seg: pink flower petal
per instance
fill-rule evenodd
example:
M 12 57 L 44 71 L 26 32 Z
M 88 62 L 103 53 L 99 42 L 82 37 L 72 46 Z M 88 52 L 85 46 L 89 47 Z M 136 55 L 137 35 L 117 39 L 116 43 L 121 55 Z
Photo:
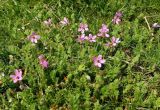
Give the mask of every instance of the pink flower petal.
M 99 61 L 101 62 L 99 63 L 104 64 L 105 62 L 105 60 L 103 59 Z
M 103 65 L 100 63 L 98 63 L 97 66 L 100 67 Z

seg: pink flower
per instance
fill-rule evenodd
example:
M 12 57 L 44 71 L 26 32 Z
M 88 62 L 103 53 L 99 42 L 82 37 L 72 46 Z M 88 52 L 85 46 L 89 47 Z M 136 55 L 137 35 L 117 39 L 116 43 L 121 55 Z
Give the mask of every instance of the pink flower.
M 117 45 L 117 44 L 121 42 L 119 39 L 120 38 L 115 38 L 114 35 L 111 39 L 111 42 L 109 42 L 106 44 L 105 45 L 109 47 L 113 47 Z
M 115 15 L 116 16 L 121 18 L 122 16 L 122 12 L 118 11 L 117 11 Z
M 48 68 L 48 64 L 49 65 L 47 60 L 45 59 L 44 55 L 39 55 L 39 57 L 38 57 L 40 65 L 44 68 Z
M 102 24 L 102 26 L 99 30 L 99 34 L 98 32 L 97 36 L 102 36 L 109 37 L 109 33 L 108 35 L 109 30 L 107 26 L 104 24 Z
M 50 26 L 52 23 L 52 21 L 50 17 L 49 19 L 44 21 L 43 23 L 47 26 Z
M 15 75 L 10 75 L 10 76 L 12 79 L 14 83 L 15 83 L 22 80 L 22 70 L 20 69 L 16 69 L 15 71 Z
M 80 34 L 82 35 L 78 35 L 78 40 L 77 38 L 78 42 L 84 42 L 82 41 L 89 39 L 84 35 L 86 34 Z
M 60 20 L 60 24 L 64 25 L 68 25 L 69 23 L 68 19 L 65 17 L 64 18 L 61 22 Z
M 102 59 L 102 55 L 98 55 L 98 56 L 93 58 L 94 65 L 100 68 L 101 67 L 103 66 L 101 65 L 105 63 L 105 61 L 106 60 Z
M 91 34 L 89 34 L 89 36 L 87 38 L 88 41 L 91 42 L 96 42 L 96 37 L 98 36 L 94 35 L 94 36 Z
M 28 39 L 33 43 L 37 43 L 37 42 L 40 38 L 39 34 L 38 36 L 34 31 L 32 34 L 28 36 Z
M 117 11 L 113 19 L 112 20 L 113 23 L 115 24 L 119 24 L 121 22 L 122 14 L 119 10 L 118 13 Z
M 112 21 L 114 24 L 118 24 L 122 21 L 121 20 L 120 18 L 115 16 L 112 20 Z
M 115 38 L 114 35 L 111 40 L 112 46 L 116 46 L 119 42 L 120 44 L 120 42 L 119 38 Z
M 86 24 L 80 23 L 78 30 L 79 32 L 84 33 L 84 31 L 88 31 L 89 29 L 88 30 L 88 25 Z

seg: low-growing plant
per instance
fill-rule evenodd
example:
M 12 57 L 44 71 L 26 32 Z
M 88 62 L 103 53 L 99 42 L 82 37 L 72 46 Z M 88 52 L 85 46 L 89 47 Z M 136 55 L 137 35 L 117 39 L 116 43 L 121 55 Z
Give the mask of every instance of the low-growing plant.
M 151 25 L 156 22 L 156 26 L 158 26 L 160 9 L 158 0 L 148 1 L 132 1 L 96 0 L 39 0 L 40 1 L 32 0 L 33 1 L 28 0 L 20 1 L 16 0 L 4 1 L 0 0 L 0 21 L 1 25 L 0 42 L 1 47 L 0 50 L 0 109 L 23 110 L 58 110 L 142 110 L 149 109 L 158 110 L 160 107 L 160 91 L 159 87 L 160 81 L 160 53 L 159 49 L 160 45 L 159 33 L 159 28 Z

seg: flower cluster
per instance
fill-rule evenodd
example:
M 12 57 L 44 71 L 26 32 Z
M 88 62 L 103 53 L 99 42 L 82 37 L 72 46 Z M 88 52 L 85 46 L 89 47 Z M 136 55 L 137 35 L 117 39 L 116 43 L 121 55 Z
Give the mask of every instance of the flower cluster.
M 78 42 L 82 42 L 86 40 L 87 41 L 92 42 L 96 42 L 96 37 L 98 36 L 90 34 L 88 35 L 89 36 L 85 35 L 85 32 L 89 30 L 88 25 L 83 23 L 80 23 L 78 30 L 80 33 L 81 31 L 81 35 L 78 35 Z
M 90 34 L 88 35 L 89 36 L 85 35 L 85 31 L 86 31 L 90 30 L 88 29 L 88 25 L 84 23 L 80 23 L 78 30 L 78 32 L 81 32 L 81 35 L 78 35 L 78 40 L 81 44 L 83 41 L 96 42 L 96 40 L 97 36 L 99 37 L 104 37 L 108 38 L 110 37 L 109 33 L 109 29 L 107 25 L 106 24 L 102 24 L 101 29 L 100 27 L 98 34 L 96 35 L 98 36 Z M 102 55 L 98 55 L 98 56 L 93 58 L 94 65 L 100 68 L 102 67 L 102 65 L 106 62 L 104 61 L 106 60 L 102 59 Z M 111 41 L 106 43 L 105 46 L 110 47 L 114 47 L 121 42 L 120 39 L 113 36 L 111 39 Z M 118 13 L 117 11 L 113 19 L 112 20 L 113 23 L 115 24 L 119 24 L 121 21 L 122 14 L 119 10 Z
M 109 27 L 108 29 L 107 25 L 103 24 L 102 25 L 97 35 L 92 35 L 91 33 L 87 35 L 84 34 L 86 34 L 85 32 L 89 30 L 88 25 L 84 23 L 80 23 L 78 30 L 81 34 L 82 35 L 78 35 L 78 41 L 81 42 L 85 41 L 85 40 L 92 43 L 92 42 L 96 42 L 96 40 L 97 36 L 102 37 L 106 37 L 106 38 L 110 37 L 109 32 Z M 12 79 L 14 83 L 18 83 L 17 82 L 22 80 L 22 70 L 20 69 L 16 69 L 14 75 L 10 75 L 10 76 Z M 105 59 L 102 58 L 102 55 L 98 55 L 98 56 L 93 58 L 93 62 L 95 66 L 101 68 L 104 63 L 106 62 Z M 49 63 L 48 62 L 44 56 L 44 54 L 43 56 L 42 54 L 38 56 L 39 62 L 39 63 L 44 69 L 49 67 Z M 32 32 L 32 34 L 26 37 L 31 41 L 31 42 L 35 44 L 36 42 L 37 44 L 38 40 L 42 37 L 34 32 Z M 105 45 L 109 47 L 113 47 L 117 45 L 119 42 L 120 44 L 120 42 L 119 38 L 117 38 L 113 36 L 111 39 L 111 41 L 105 44 Z M 121 21 L 122 13 L 118 11 L 115 15 L 113 19 L 112 20 L 113 23 L 115 24 L 119 24 Z M 69 24 L 69 20 L 65 17 L 59 22 L 62 26 L 65 26 Z M 52 24 L 52 21 L 50 17 L 48 20 L 43 21 L 44 25 L 49 26 L 53 25 Z
M 87 36 L 84 34 L 80 34 L 82 35 L 78 35 L 78 42 L 82 42 L 86 40 L 87 41 L 92 42 L 96 42 L 96 37 L 98 36 L 90 34 Z

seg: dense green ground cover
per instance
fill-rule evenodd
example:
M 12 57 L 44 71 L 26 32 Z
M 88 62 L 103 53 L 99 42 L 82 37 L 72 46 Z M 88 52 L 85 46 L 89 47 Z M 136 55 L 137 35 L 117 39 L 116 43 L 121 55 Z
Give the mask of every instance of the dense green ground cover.
M 122 110 L 152 110 L 156 110 L 160 109 L 160 41 L 160 30 L 149 30 L 144 19 L 145 16 L 152 16 L 146 18 L 151 25 L 156 22 L 160 22 L 160 5 L 159 0 L 76 0 L 0 0 L 0 109 L 5 110 L 45 110 L 49 109 L 53 110 L 57 109 L 70 110 Z M 91 34 L 96 35 L 101 27 L 102 24 L 106 24 L 109 29 L 109 38 L 96 37 L 96 42 L 92 42 L 85 41 L 81 43 L 76 41 L 79 35 L 78 28 L 80 23 L 84 23 L 88 24 L 89 31 L 85 32 L 86 35 Z M 102 55 L 105 60 L 104 64 L 101 68 L 94 66 L 93 57 Z M 22 80 L 14 83 L 10 75 L 13 75 L 16 69 L 22 69 Z M 111 23 L 115 14 L 118 10 L 123 13 L 122 21 L 119 25 Z M 121 42 L 114 47 L 107 47 L 105 44 L 110 41 L 112 36 L 119 38 Z M 44 60 L 47 60 L 49 64 L 48 68 L 43 68 L 40 64 L 38 57 L 41 53 L 45 56 Z M 34 32 L 41 36 L 37 43 L 33 43 L 26 37 L 32 34 Z M 59 22 L 65 17 L 67 17 L 69 21 L 68 25 L 62 26 Z M 50 17 L 53 23 L 49 26 L 44 25 L 44 21 L 48 19 Z

